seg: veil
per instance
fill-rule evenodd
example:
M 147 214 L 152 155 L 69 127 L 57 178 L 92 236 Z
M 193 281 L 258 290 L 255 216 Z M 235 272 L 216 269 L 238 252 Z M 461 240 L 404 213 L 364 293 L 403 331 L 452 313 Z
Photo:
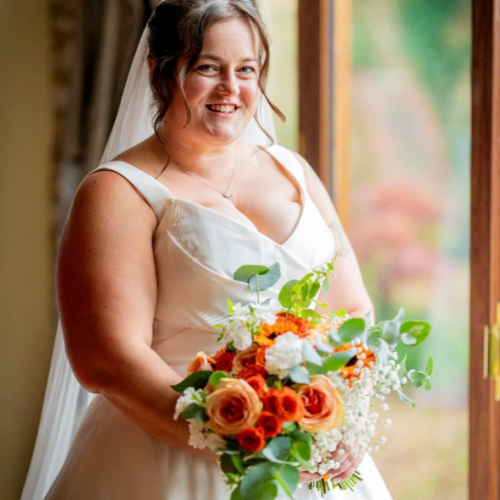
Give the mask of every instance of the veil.
M 59 320 L 57 329 L 39 428 L 29 469 L 24 486 L 21 500 L 43 500 L 64 463 L 85 411 L 95 395 L 85 390 L 76 379 L 70 366 L 65 350 L 62 326 Z M 99 165 L 108 162 L 120 153 L 140 142 L 154 133 L 152 125 L 152 107 L 153 97 L 149 85 L 149 74 L 146 58 L 148 50 L 148 39 L 149 31 L 146 27 L 139 43 L 129 74 L 115 122 Z M 259 122 L 276 143 L 276 136 L 272 111 L 266 99 L 260 94 L 256 115 Z M 240 138 L 256 145 L 266 146 L 270 145 L 269 137 L 262 131 L 254 117 Z

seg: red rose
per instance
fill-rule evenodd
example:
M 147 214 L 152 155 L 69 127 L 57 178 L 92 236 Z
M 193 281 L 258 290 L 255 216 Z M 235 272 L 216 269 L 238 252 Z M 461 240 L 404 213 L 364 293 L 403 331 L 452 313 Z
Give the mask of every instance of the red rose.
M 277 415 L 277 407 L 280 393 L 277 389 L 271 388 L 262 399 L 265 411 L 270 412 Z
M 284 421 L 292 421 L 299 422 L 305 415 L 305 409 L 304 404 L 300 395 L 289 387 L 285 386 L 279 393 L 277 405 L 277 410 L 276 414 Z
M 256 392 L 260 398 L 263 398 L 267 390 L 267 387 L 265 379 L 260 375 L 256 375 L 246 379 L 246 381 Z
M 266 373 L 265 369 L 255 365 L 251 366 L 248 366 L 241 369 L 236 375 L 238 379 L 243 379 L 247 380 L 252 377 L 259 376 L 263 377 L 267 374 Z
M 229 372 L 232 370 L 233 360 L 236 354 L 228 351 L 224 353 L 217 359 L 217 360 L 215 368 L 216 371 L 225 371 Z
M 252 452 L 256 451 L 260 451 L 264 448 L 266 443 L 264 437 L 264 432 L 262 428 L 247 428 L 238 433 L 237 440 L 241 447 L 246 451 Z
M 260 416 L 257 422 L 257 427 L 263 429 L 264 437 L 276 437 L 280 433 L 282 429 L 282 425 L 280 420 L 271 412 L 263 411 Z

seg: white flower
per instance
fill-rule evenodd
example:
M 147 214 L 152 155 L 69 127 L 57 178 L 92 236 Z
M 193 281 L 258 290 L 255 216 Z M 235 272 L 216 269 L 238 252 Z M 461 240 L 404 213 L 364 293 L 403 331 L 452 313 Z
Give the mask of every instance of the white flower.
M 215 433 L 209 433 L 207 434 L 206 435 L 206 446 L 210 448 L 212 452 L 218 449 L 225 449 L 226 447 L 226 442 L 222 437 Z
M 194 402 L 193 395 L 195 393 L 199 393 L 201 390 L 195 391 L 194 387 L 188 387 L 184 392 L 182 396 L 180 396 L 177 400 L 175 409 L 174 420 L 177 420 L 182 413 L 190 404 Z
M 234 311 L 231 315 L 231 319 L 233 320 L 237 320 L 241 322 L 246 322 L 251 311 L 249 306 L 248 305 L 242 306 L 241 303 L 237 303 L 233 305 L 233 311 Z
M 189 440 L 189 445 L 197 449 L 203 449 L 206 445 L 206 440 L 204 432 L 205 428 L 204 423 L 200 421 L 196 420 L 190 420 L 189 423 L 189 429 L 190 433 Z
M 252 303 L 251 306 L 254 310 L 254 315 L 257 320 L 261 323 L 265 323 L 272 324 L 276 321 L 276 311 L 270 305 L 266 305 L 254 303 Z
M 225 338 L 227 343 L 233 342 L 236 349 L 241 350 L 247 349 L 252 343 L 252 335 L 250 331 L 244 326 L 240 324 L 231 323 L 227 329 Z
M 302 350 L 302 343 L 303 341 L 290 331 L 277 337 L 274 345 L 266 350 L 265 355 L 265 368 L 268 373 L 277 375 L 281 378 L 285 378 L 287 375 L 289 370 L 303 361 Z

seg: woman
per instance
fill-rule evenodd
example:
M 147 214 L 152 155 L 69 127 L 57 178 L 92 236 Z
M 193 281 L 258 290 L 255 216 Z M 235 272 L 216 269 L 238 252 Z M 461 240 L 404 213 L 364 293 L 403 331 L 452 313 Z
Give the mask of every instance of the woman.
M 79 187 L 61 240 L 57 269 L 58 301 L 68 357 L 78 382 L 96 396 L 86 411 L 65 462 L 45 498 L 49 500 L 223 500 L 231 497 L 216 465 L 217 455 L 190 447 L 186 422 L 172 420 L 177 396 L 169 387 L 184 378 L 187 365 L 199 350 L 214 352 L 218 348 L 216 331 L 210 327 L 224 317 L 226 297 L 246 303 L 254 298 L 247 286 L 231 278 L 239 265 L 282 263 L 282 279 L 265 296 L 274 299 L 283 283 L 329 261 L 337 249 L 336 282 L 321 298 L 333 308 L 346 307 L 352 316 L 362 316 L 372 307 L 354 257 L 326 191 L 303 157 L 275 144 L 265 149 L 255 132 L 249 134 L 259 110 L 270 107 L 283 119 L 283 115 L 265 95 L 269 51 L 265 28 L 251 0 L 166 0 L 158 6 L 149 22 L 149 50 L 147 60 L 151 89 L 155 99 L 154 133 L 125 151 L 113 132 L 110 142 L 120 153 L 87 176 Z M 342 466 L 330 474 L 340 482 L 360 466 L 366 480 L 350 498 L 386 500 L 391 498 L 369 457 L 353 457 L 347 449 L 333 456 Z M 318 492 L 302 487 L 294 496 L 298 499 L 321 498 Z M 319 477 L 302 471 L 300 480 L 306 483 Z M 326 495 L 328 499 L 341 498 L 346 494 L 337 490 Z M 132 107 L 126 90 L 121 112 Z M 261 127 L 271 140 L 274 131 Z M 125 125 L 133 119 L 118 117 Z

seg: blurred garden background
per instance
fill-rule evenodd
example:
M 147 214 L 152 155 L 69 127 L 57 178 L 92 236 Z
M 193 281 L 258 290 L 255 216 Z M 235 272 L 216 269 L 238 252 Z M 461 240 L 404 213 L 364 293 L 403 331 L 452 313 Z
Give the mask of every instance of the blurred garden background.
M 395 500 L 465 500 L 467 496 L 467 454 L 468 438 L 467 415 L 468 387 L 469 268 L 470 52 L 470 28 L 471 6 L 469 0 L 353 0 L 351 114 L 350 215 L 346 225 L 378 317 L 392 317 L 403 304 L 408 316 L 426 319 L 433 325 L 433 332 L 421 350 L 407 351 L 409 368 L 423 369 L 428 354 L 433 353 L 435 364 L 432 392 L 408 393 L 418 404 L 414 411 L 399 401 L 390 401 L 390 416 L 394 424 L 383 432 L 388 439 L 386 447 L 372 454 Z M 297 24 L 297 0 L 259 0 L 259 6 L 273 38 L 270 86 L 270 96 L 289 118 L 285 124 L 276 123 L 280 143 L 298 151 Z

